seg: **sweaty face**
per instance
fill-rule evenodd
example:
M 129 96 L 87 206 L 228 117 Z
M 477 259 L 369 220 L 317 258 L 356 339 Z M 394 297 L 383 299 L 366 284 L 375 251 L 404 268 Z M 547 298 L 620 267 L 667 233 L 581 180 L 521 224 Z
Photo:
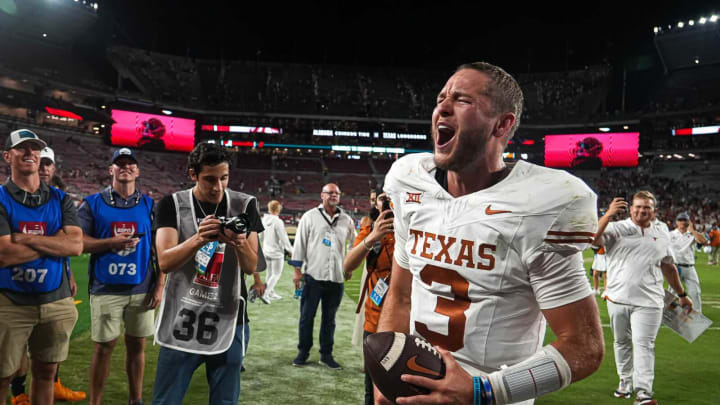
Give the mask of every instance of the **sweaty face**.
M 447 82 L 437 97 L 437 103 L 432 115 L 432 126 L 431 131 L 434 143 L 434 160 L 436 165 L 444 170 L 459 171 L 481 158 L 484 150 L 490 138 L 498 117 L 494 112 L 487 91 L 490 80 L 487 75 L 473 69 L 464 69 L 455 73 Z
M 649 224 L 653 217 L 653 213 L 655 208 L 655 204 L 652 200 L 641 198 L 635 198 L 630 208 L 630 212 L 631 218 L 634 222 L 642 226 Z
M 50 182 L 53 177 L 56 170 L 55 164 L 49 159 L 43 158 L 41 161 L 39 169 L 39 174 L 41 181 L 45 182 L 46 184 L 50 184 Z
M 197 174 L 191 169 L 190 173 L 192 180 L 196 182 L 196 186 L 197 196 L 201 201 L 215 203 L 219 203 L 222 199 L 229 180 L 229 164 L 224 162 L 213 166 L 203 165 L 199 174 Z

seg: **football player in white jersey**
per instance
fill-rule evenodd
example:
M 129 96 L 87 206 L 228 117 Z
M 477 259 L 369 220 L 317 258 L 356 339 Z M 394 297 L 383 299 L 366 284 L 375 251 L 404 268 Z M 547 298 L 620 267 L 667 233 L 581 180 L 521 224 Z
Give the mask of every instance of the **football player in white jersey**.
M 519 124 L 523 100 L 522 91 L 515 79 L 499 67 L 483 62 L 461 65 L 440 91 L 432 117 L 433 154 L 412 154 L 397 160 L 387 175 L 384 188 L 394 202 L 396 243 L 391 284 L 378 330 L 420 334 L 440 349 L 446 366 L 446 376 L 439 381 L 405 374 L 403 380 L 429 389 L 431 394 L 397 399 L 397 404 L 480 404 L 533 403 L 535 397 L 560 389 L 595 372 L 603 359 L 604 347 L 597 305 L 584 272 L 582 252 L 592 241 L 597 225 L 596 196 L 584 183 L 566 172 L 545 168 L 522 161 L 508 168 L 501 155 Z M 559 339 L 543 348 L 546 321 Z M 376 403 L 388 403 L 376 389 Z
M 709 244 L 704 235 L 696 231 L 687 213 L 683 212 L 676 217 L 676 228 L 670 234 L 670 238 L 671 248 L 673 252 L 681 281 L 684 283 L 686 291 L 693 303 L 693 308 L 700 312 L 702 307 L 700 281 L 694 266 L 695 260 L 695 254 L 697 244 L 705 245 Z

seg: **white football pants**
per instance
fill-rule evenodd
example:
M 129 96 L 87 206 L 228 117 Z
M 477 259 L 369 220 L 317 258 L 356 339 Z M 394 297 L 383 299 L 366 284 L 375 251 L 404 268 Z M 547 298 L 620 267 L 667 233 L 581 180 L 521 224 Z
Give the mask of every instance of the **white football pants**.
M 699 312 L 702 312 L 700 281 L 694 266 L 687 267 L 685 266 L 678 266 L 679 276 L 685 287 L 686 292 L 693 303 L 693 308 Z M 673 287 L 669 287 L 670 292 L 674 292 Z
M 620 379 L 633 382 L 634 391 L 643 390 L 652 397 L 653 389 L 655 355 L 654 351 L 656 338 L 662 321 L 662 308 L 644 307 L 618 304 L 608 301 L 607 305 L 614 337 L 614 350 L 617 373 Z
M 284 263 L 283 257 L 276 258 L 272 258 L 266 257 L 267 266 L 266 287 L 266 293 L 274 293 L 274 288 L 279 280 L 283 271 Z

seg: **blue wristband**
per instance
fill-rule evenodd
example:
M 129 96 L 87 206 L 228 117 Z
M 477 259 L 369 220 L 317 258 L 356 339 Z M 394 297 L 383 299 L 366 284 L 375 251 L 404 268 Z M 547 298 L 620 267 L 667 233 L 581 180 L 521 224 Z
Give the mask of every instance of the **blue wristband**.
M 482 385 L 481 378 L 479 377 L 473 377 L 473 385 L 474 389 L 473 394 L 473 405 L 484 405 L 482 399 L 483 398 L 482 391 Z
M 482 383 L 482 386 L 485 398 L 485 403 L 481 405 L 492 405 L 493 403 L 493 394 L 492 387 L 490 383 L 489 378 L 485 376 L 481 376 L 480 378 Z

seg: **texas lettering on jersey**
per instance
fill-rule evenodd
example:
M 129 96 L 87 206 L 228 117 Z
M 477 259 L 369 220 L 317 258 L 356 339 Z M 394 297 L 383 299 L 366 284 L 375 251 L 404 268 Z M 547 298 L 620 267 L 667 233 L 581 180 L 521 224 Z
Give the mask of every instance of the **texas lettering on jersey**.
M 419 254 L 421 257 L 435 261 L 439 263 L 451 264 L 484 270 L 492 270 L 495 266 L 495 258 L 493 254 L 497 249 L 497 245 L 469 240 L 412 229 L 409 232 L 413 241 L 411 255 Z M 439 244 L 439 250 L 435 253 L 430 249 L 436 240 Z M 451 255 L 450 250 L 455 245 L 459 245 L 459 249 L 453 249 L 454 253 Z

